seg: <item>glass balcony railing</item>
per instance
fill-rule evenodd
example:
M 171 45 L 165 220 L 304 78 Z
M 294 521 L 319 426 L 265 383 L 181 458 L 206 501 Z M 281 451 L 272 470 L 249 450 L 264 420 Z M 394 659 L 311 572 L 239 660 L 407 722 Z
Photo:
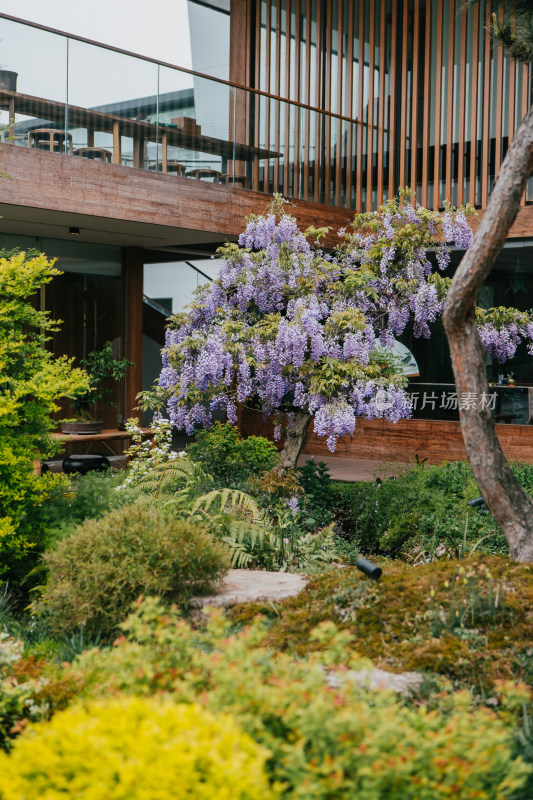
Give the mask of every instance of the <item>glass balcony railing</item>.
M 357 192 L 366 204 L 366 190 L 372 191 L 372 176 L 366 176 L 364 151 L 357 171 L 358 123 L 299 104 L 284 101 L 222 81 L 13 19 L 0 14 L 1 63 L 0 78 L 0 124 L 4 143 L 186 178 L 268 193 L 281 192 L 286 197 L 354 208 Z

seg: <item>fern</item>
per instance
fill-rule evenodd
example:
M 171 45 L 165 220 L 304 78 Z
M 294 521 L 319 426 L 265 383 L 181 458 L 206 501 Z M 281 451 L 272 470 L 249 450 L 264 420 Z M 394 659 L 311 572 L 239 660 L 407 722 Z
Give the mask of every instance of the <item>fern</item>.
M 178 460 L 157 465 L 141 479 L 138 484 L 140 490 L 150 495 L 154 500 L 164 495 L 185 491 L 188 494 L 196 493 L 207 485 L 212 484 L 212 478 L 197 464 L 185 457 Z
M 206 513 L 212 513 L 213 507 L 217 513 L 226 513 L 236 517 L 245 518 L 253 524 L 263 524 L 263 516 L 256 502 L 252 496 L 240 490 L 226 489 L 214 490 L 197 498 L 193 505 L 192 510 L 193 515 L 197 510 L 202 510 Z

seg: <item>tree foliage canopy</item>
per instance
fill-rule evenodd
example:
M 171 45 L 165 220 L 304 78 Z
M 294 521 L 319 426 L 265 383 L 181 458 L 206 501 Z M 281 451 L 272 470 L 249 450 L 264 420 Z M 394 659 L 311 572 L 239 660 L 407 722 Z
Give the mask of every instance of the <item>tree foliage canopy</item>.
M 514 0 L 511 4 L 503 0 L 497 0 L 493 5 L 493 11 L 491 31 L 493 35 L 507 51 L 514 60 L 521 63 L 533 63 L 533 3 L 529 0 Z
M 56 329 L 58 323 L 50 318 L 49 314 L 35 308 L 31 301 L 39 289 L 60 273 L 44 255 L 17 252 L 0 256 L 0 575 L 38 545 L 44 533 L 34 515 L 34 511 L 46 493 L 46 484 L 33 474 L 33 460 L 47 454 L 51 447 L 49 432 L 53 425 L 49 416 L 58 409 L 57 400 L 88 388 L 88 377 L 82 370 L 72 368 L 72 358 L 55 358 L 45 346 L 48 333 Z
M 265 216 L 251 217 L 238 243 L 222 247 L 223 263 L 218 280 L 200 289 L 189 310 L 170 319 L 159 386 L 168 399 L 168 412 L 174 424 L 190 433 L 196 425 L 209 425 L 215 408 L 224 409 L 230 422 L 236 421 L 236 403 L 250 403 L 276 419 L 278 435 L 283 412 L 288 412 L 288 429 L 299 411 L 314 416 L 314 432 L 326 438 L 332 451 L 339 436 L 353 433 L 357 416 L 395 421 L 412 413 L 398 359 L 390 351 L 411 318 L 415 336 L 429 337 L 429 325 L 441 315 L 449 281 L 442 273 L 450 263 L 450 246 L 467 249 L 473 237 L 464 210 L 439 213 L 412 204 L 408 195 L 387 203 L 377 212 L 357 215 L 350 232 L 341 231 L 339 248 L 331 254 L 310 242 L 324 233 L 311 228 L 303 234 L 278 198 Z M 498 309 L 480 314 L 480 331 L 489 349 L 504 361 L 523 338 L 533 339 L 531 317 L 512 310 L 504 318 Z

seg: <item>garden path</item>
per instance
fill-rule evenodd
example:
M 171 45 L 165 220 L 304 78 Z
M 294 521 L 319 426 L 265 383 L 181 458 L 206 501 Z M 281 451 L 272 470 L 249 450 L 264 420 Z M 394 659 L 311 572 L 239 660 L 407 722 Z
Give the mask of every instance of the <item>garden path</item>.
M 317 461 L 324 461 L 327 465 L 332 479 L 342 481 L 371 481 L 378 477 L 383 477 L 387 474 L 394 473 L 396 465 L 386 464 L 382 461 L 366 459 L 345 458 L 345 457 L 303 454 L 298 458 L 298 466 L 303 466 L 306 460 L 313 459 Z M 396 466 L 403 466 L 403 464 L 399 464 Z
M 275 602 L 298 594 L 307 584 L 307 576 L 300 574 L 238 569 L 231 569 L 221 583 L 218 592 L 213 595 L 193 598 L 191 602 L 192 606 L 199 609 L 208 606 L 225 607 L 247 602 Z

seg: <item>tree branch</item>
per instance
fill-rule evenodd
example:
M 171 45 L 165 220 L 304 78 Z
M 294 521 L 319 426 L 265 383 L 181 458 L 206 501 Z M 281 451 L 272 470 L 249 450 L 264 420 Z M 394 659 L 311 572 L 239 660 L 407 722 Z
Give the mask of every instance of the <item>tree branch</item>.
M 445 305 L 443 321 L 449 342 L 458 397 L 464 392 L 474 392 L 479 396 L 488 394 L 486 370 L 486 353 L 479 337 L 475 323 L 475 309 L 479 290 L 489 274 L 516 217 L 527 181 L 533 170 L 533 109 L 529 110 L 516 134 L 503 162 L 497 182 L 472 244 L 461 261 L 450 286 Z M 522 561 L 533 561 L 533 500 L 520 486 L 513 475 L 496 436 L 493 415 L 488 409 L 460 409 L 460 418 L 465 446 L 477 483 L 486 503 L 508 539 L 511 558 Z

